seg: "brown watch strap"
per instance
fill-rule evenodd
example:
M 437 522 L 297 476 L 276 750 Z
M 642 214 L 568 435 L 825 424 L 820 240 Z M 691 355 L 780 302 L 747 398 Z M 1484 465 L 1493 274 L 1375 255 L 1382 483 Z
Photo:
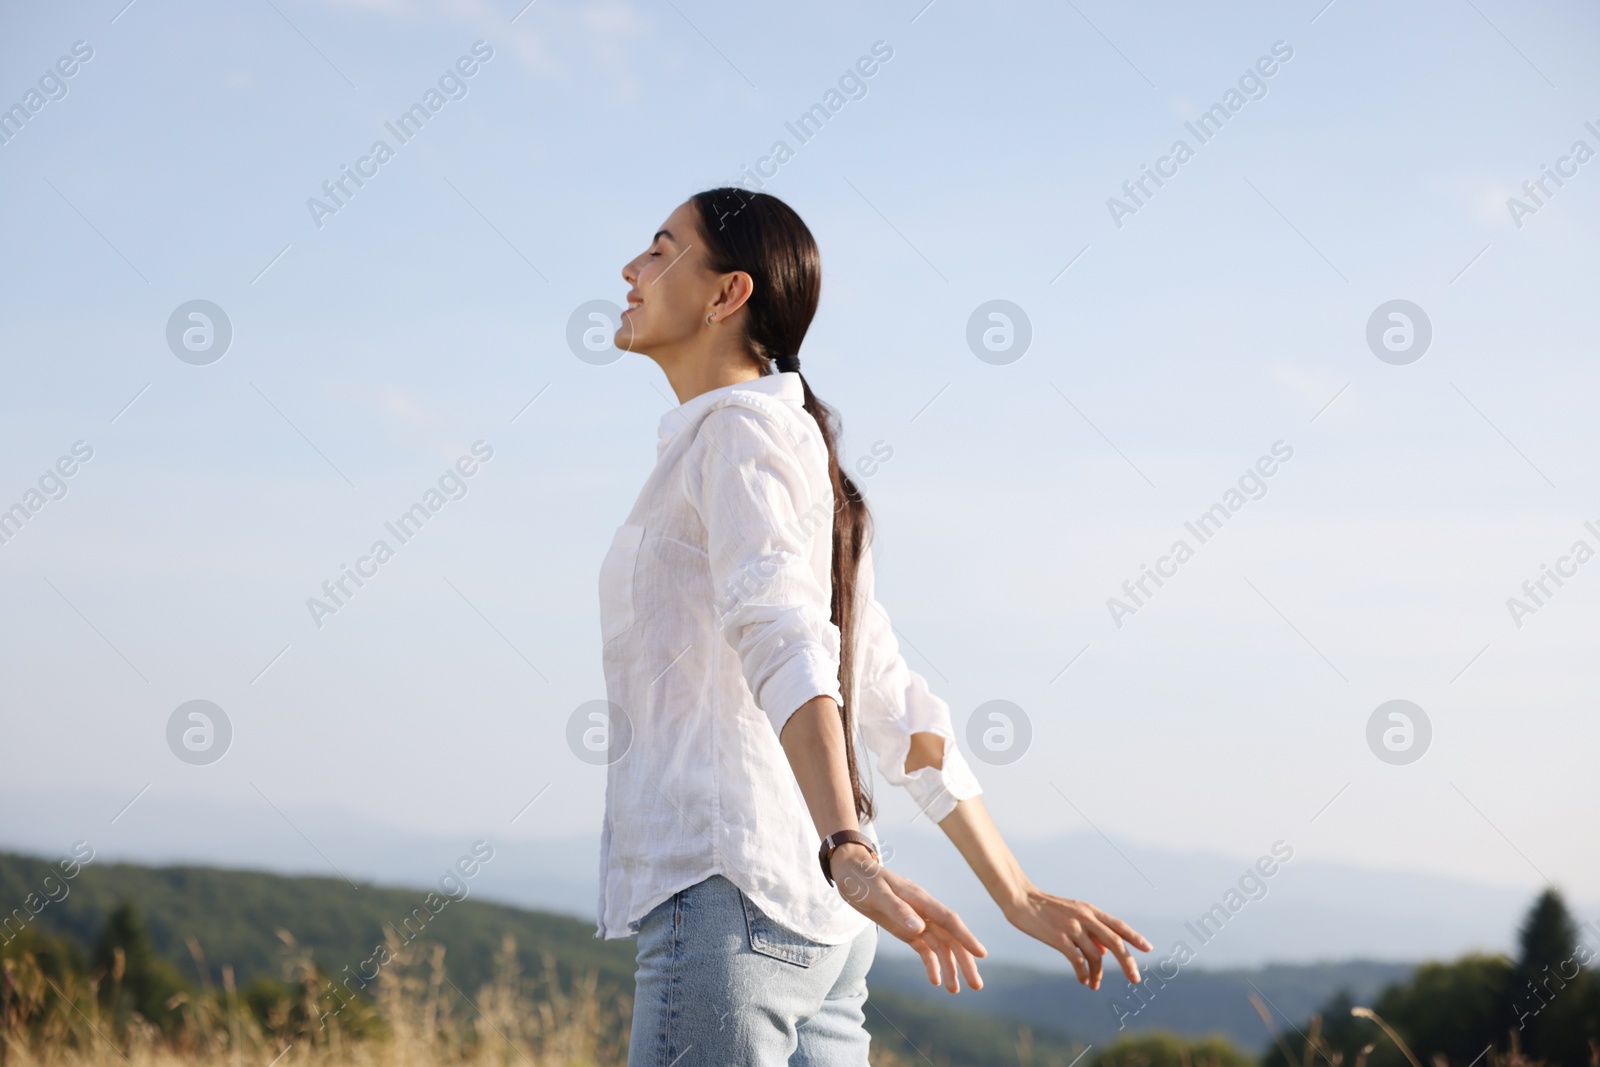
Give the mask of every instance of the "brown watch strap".
M 874 859 L 878 859 L 878 851 L 871 838 L 857 830 L 842 830 L 829 835 L 823 839 L 819 853 L 819 859 L 823 874 L 830 886 L 835 884 L 831 873 L 831 855 L 834 849 L 845 843 L 855 843 L 865 846 L 872 854 Z

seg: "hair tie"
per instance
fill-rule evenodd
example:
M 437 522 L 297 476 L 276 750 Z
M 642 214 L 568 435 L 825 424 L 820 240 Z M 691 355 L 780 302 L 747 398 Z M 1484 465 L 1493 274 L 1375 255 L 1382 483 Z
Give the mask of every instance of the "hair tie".
M 797 354 L 774 357 L 774 363 L 777 369 L 781 372 L 798 372 L 800 368 L 800 361 Z

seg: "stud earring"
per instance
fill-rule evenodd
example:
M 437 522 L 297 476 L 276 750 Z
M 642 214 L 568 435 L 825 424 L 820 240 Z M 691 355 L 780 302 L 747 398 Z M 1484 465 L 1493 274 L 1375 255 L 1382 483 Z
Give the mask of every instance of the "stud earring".
M 714 324 L 714 314 L 708 314 L 706 318 L 707 324 Z

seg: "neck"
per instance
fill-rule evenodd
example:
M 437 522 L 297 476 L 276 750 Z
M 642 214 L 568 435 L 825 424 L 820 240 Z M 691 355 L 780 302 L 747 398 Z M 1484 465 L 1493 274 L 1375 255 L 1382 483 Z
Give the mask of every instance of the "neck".
M 761 376 L 760 368 L 753 358 L 741 348 L 730 346 L 682 352 L 652 353 L 648 354 L 663 370 L 680 404 L 712 390 L 753 380 Z

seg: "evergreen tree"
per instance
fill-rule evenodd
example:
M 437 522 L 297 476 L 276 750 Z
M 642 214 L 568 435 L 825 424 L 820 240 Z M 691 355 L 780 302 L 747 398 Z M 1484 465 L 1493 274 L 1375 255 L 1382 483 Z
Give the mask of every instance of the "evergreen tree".
M 1505 1025 L 1517 1034 L 1522 1048 L 1532 1056 L 1555 1062 L 1585 1062 L 1588 1052 L 1588 1038 L 1594 1035 L 1595 1020 L 1590 1011 L 1597 990 L 1594 973 L 1585 969 L 1585 962 L 1592 962 L 1593 946 L 1580 952 L 1576 926 L 1558 890 L 1545 889 L 1529 911 L 1519 932 L 1519 952 L 1505 1006 Z
M 166 1028 L 176 1020 L 176 1014 L 167 1006 L 173 995 L 184 990 L 184 984 L 174 967 L 157 955 L 133 904 L 124 901 L 109 916 L 92 953 L 92 966 L 104 974 L 100 988 L 102 1002 L 121 1027 L 130 1012 L 136 1012 L 150 1022 Z
M 1553 970 L 1574 957 L 1577 938 L 1574 923 L 1559 892 L 1551 887 L 1542 892 L 1526 917 L 1519 933 L 1519 947 L 1518 968 L 1521 973 L 1538 979 L 1547 967 Z

